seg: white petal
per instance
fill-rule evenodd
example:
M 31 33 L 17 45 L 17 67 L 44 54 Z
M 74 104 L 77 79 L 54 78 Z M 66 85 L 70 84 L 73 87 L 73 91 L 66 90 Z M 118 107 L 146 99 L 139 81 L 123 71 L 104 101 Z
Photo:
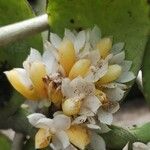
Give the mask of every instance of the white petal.
M 63 149 L 67 148 L 70 144 L 68 134 L 67 136 L 66 132 L 62 131 L 58 131 L 60 132 L 57 132 L 55 136 L 56 136 L 58 140 L 61 144 Z
M 100 59 L 100 54 L 98 50 L 94 50 L 90 52 L 88 58 L 89 59 L 91 60 L 91 64 L 94 66 L 96 66 L 98 62 Z
M 78 54 L 78 59 L 88 58 L 88 55 L 89 57 L 91 47 L 89 43 L 86 43 L 83 50 Z
M 92 124 L 86 124 L 87 127 L 91 129 L 101 129 L 98 125 Z
M 73 92 L 75 95 L 76 96 L 81 95 L 79 94 L 84 94 L 85 96 L 92 95 L 94 94 L 95 90 L 95 85 L 92 83 L 88 81 L 87 81 L 84 79 L 80 77 L 79 77 L 75 78 L 75 79 L 71 81 L 70 86 L 73 87 Z
M 28 88 L 31 88 L 32 86 L 32 81 L 30 79 L 26 70 L 21 68 L 15 68 L 13 69 L 18 75 L 18 77 L 21 83 Z M 5 73 L 7 74 L 7 70 Z
M 66 149 L 63 150 L 78 150 L 78 149 L 74 147 L 74 146 L 70 144 Z
M 70 83 L 71 81 L 67 78 L 63 79 L 62 82 L 61 91 L 64 96 L 68 98 L 71 97 L 72 97 L 73 93 L 72 92 L 72 88 L 70 88 Z
M 93 131 L 92 133 L 91 131 L 91 140 L 90 147 L 94 150 L 106 150 L 106 145 L 104 139 L 99 135 Z
M 134 143 L 133 144 L 133 150 L 149 150 L 148 146 L 145 144 L 140 142 L 136 142 Z
M 130 72 L 123 72 L 119 78 L 116 80 L 121 83 L 125 83 L 133 80 L 134 78 L 135 80 L 135 76 L 134 73 L 129 71 Z
M 59 47 L 62 40 L 61 39 L 57 34 L 51 33 L 50 36 L 50 40 L 52 44 L 55 48 L 58 48 Z
M 127 85 L 119 83 L 114 82 L 114 83 L 103 84 L 102 87 L 107 88 L 111 88 L 109 89 L 113 88 L 117 88 L 117 87 L 123 90 L 126 90 L 127 89 Z
M 72 30 L 66 29 L 65 28 L 65 33 L 64 34 L 66 39 L 70 40 L 70 42 L 71 40 L 73 44 L 75 40 L 75 36 L 73 32 L 70 31 Z
M 27 117 L 31 125 L 32 124 L 34 127 L 40 119 L 45 118 L 46 118 L 46 116 L 40 113 L 34 113 L 27 116 Z
M 121 88 L 117 87 L 116 88 L 110 89 L 106 89 L 105 92 L 109 100 L 110 99 L 112 101 L 120 101 L 124 96 L 125 90 L 124 92 Z
M 58 64 L 55 57 L 51 51 L 47 50 L 46 50 L 43 55 L 43 61 L 46 66 L 46 70 L 48 74 L 54 73 L 57 72 L 58 68 Z
M 55 128 L 63 130 L 65 130 L 69 128 L 71 124 L 71 120 L 70 117 L 66 116 L 62 114 L 58 115 L 56 115 L 53 120 L 54 120 L 54 124 Z
M 111 125 L 113 120 L 113 115 L 112 114 L 101 109 L 98 111 L 98 120 L 102 123 L 109 125 Z
M 76 52 L 77 53 L 82 49 L 85 44 L 86 37 L 85 32 L 86 31 L 80 31 L 77 36 L 75 40 L 74 45 Z
M 42 61 L 42 58 L 40 52 L 35 49 L 31 48 L 30 53 L 27 58 L 23 63 L 23 67 L 27 70 L 29 70 L 30 66 L 30 64 L 34 62 L 35 61 Z
M 118 53 L 123 49 L 125 44 L 122 42 L 114 44 L 112 48 L 112 52 L 114 55 Z
M 113 113 L 117 112 L 120 108 L 120 107 L 119 103 L 114 101 L 115 102 L 112 102 L 111 106 L 109 108 L 108 112 Z
M 107 73 L 108 67 L 108 63 L 103 61 L 101 62 L 103 63 L 101 63 L 96 66 L 92 66 L 90 70 L 85 78 L 85 80 L 89 81 L 90 82 L 96 82 L 97 81 Z
M 83 107 L 82 107 L 79 114 L 82 115 L 86 115 L 88 117 L 95 116 L 95 115 L 89 108 Z
M 54 123 L 52 119 L 46 118 L 43 118 L 39 119 L 35 125 L 36 128 L 50 128 L 48 129 L 54 128 L 54 124 L 52 123 Z
M 85 122 L 87 118 L 87 116 L 83 115 L 80 116 L 76 118 L 72 121 L 72 124 L 81 124 Z
M 98 43 L 101 38 L 101 32 L 99 27 L 97 26 L 93 26 L 95 27 L 91 30 L 90 35 L 90 43 L 91 43 L 93 47 L 95 47 L 97 43 Z
M 102 105 L 99 99 L 95 96 L 87 96 L 89 97 L 85 98 L 83 102 L 81 108 L 82 106 L 81 111 L 82 113 L 82 107 L 84 109 L 85 108 L 89 109 L 91 111 L 96 114 L 97 111 L 100 106 Z
M 121 63 L 123 73 L 124 72 L 126 72 L 130 70 L 132 63 L 132 61 L 128 61 L 126 60 Z
M 115 55 L 114 55 L 110 61 L 111 64 L 119 64 L 123 62 L 125 58 L 125 52 L 123 51 L 119 53 Z
M 128 150 L 129 143 L 128 142 L 122 150 Z

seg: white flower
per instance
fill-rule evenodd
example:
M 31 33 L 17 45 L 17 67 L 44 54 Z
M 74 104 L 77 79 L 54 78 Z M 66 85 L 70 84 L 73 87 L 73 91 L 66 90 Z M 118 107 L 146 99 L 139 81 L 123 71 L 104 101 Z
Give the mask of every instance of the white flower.
M 68 117 L 62 114 L 55 115 L 53 119 L 45 118 L 47 117 L 43 115 L 38 113 L 35 113 L 28 116 L 28 118 L 30 123 L 37 128 L 44 129 L 46 130 L 46 133 L 50 135 L 52 139 L 52 141 L 50 145 L 53 149 L 62 150 L 62 149 L 67 150 L 67 149 L 70 145 L 69 138 L 66 132 L 66 130 L 70 128 L 71 122 L 71 121 L 70 117 Z M 41 148 L 43 147 L 39 145 L 44 141 L 38 141 L 37 139 L 36 144 L 36 148 Z M 43 145 L 45 147 L 49 145 Z M 47 136 L 49 135 L 44 135 Z
M 77 119 L 76 117 L 73 123 L 79 124 L 84 122 L 91 117 L 94 117 L 97 113 L 97 111 L 101 105 L 101 103 L 99 99 L 95 96 L 95 87 L 93 83 L 89 82 L 84 79 L 80 77 L 78 77 L 71 81 L 68 79 L 67 78 L 62 81 L 62 92 L 65 97 L 66 101 L 65 99 L 62 109 L 63 107 L 63 112 L 68 114 L 69 116 L 68 110 L 65 109 L 69 109 L 70 111 L 70 113 L 78 108 L 78 111 L 75 112 L 75 114 L 70 114 L 73 115 L 78 115 Z M 69 102 L 70 100 L 71 102 L 71 98 L 74 98 L 81 102 L 80 106 L 77 106 L 74 104 L 72 108 Z M 94 125 L 96 122 L 88 124 L 87 125 L 88 127 L 99 128 L 98 126 Z M 77 103 L 76 102 L 75 99 L 72 103 Z M 68 108 L 67 106 L 68 104 Z M 93 125 L 90 125 L 91 124 Z

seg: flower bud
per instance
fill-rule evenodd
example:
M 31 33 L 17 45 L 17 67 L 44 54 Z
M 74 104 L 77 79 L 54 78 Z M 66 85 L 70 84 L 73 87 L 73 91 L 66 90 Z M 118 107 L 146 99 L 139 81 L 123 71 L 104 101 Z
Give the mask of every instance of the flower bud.
M 120 66 L 116 64 L 115 65 L 111 65 L 108 67 L 108 71 L 107 72 L 98 82 L 98 84 L 105 84 L 113 81 L 117 79 L 121 74 L 122 70 L 121 66 Z
M 48 146 L 50 142 L 52 135 L 49 133 L 50 132 L 45 129 L 39 129 L 35 136 L 35 148 L 38 149 L 42 149 Z
M 53 84 L 54 83 L 50 83 L 48 87 L 48 96 L 51 101 L 51 103 L 52 101 L 54 105 L 58 108 L 60 108 L 60 107 L 62 103 L 63 96 L 60 89 L 56 88 L 55 87 Z
M 109 53 L 112 47 L 112 42 L 111 38 L 104 38 L 100 40 L 100 41 L 97 45 L 97 49 L 99 50 L 100 54 L 100 56 L 104 59 Z
M 32 81 L 25 79 L 27 78 L 25 71 L 22 69 L 12 69 L 14 70 L 6 71 L 5 73 L 9 81 L 15 89 L 25 97 L 28 99 L 33 100 L 39 99 L 38 98 L 38 97 L 35 90 L 32 85 L 32 83 L 28 83 Z
M 69 74 L 69 78 L 72 79 L 76 78 L 76 77 L 80 76 L 84 77 L 84 74 L 85 76 L 88 71 L 91 63 L 90 60 L 86 59 L 81 59 L 77 61 L 73 66 Z
M 46 71 L 45 66 L 43 63 L 39 62 L 33 62 L 31 65 L 30 70 L 29 68 L 29 72 L 30 78 L 36 91 L 40 98 L 46 98 L 47 96 L 44 83 L 43 80 L 43 79 L 46 75 Z
M 90 136 L 86 127 L 81 126 L 77 125 L 74 125 L 70 127 L 67 131 L 68 136 L 71 143 L 77 147 L 82 150 L 84 150 L 86 147 L 90 142 Z
M 60 63 L 64 69 L 67 75 L 69 74 L 70 70 L 75 62 L 76 57 L 74 47 L 71 41 L 67 40 L 64 40 L 61 44 L 59 48 L 59 59 Z
M 81 103 L 81 99 L 77 98 L 70 98 L 66 100 L 65 101 L 62 105 L 62 109 L 65 115 L 71 116 L 72 115 L 77 115 L 80 111 Z

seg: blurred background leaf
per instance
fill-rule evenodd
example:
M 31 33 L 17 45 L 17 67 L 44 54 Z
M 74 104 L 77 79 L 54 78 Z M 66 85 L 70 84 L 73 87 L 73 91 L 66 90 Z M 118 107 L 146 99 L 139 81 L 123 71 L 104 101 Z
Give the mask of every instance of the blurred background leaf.
M 144 52 L 145 47 L 148 39 L 148 32 L 150 23 L 148 18 L 149 10 L 146 0 L 128 0 L 124 1 L 116 0 L 74 0 L 70 1 L 66 0 L 61 0 L 61 5 L 59 0 L 49 0 L 49 5 L 47 11 L 49 15 L 49 23 L 51 27 L 52 32 L 56 32 L 57 34 L 62 35 L 64 31 L 64 28 L 76 29 L 78 31 L 89 27 L 93 27 L 95 24 L 99 26 L 102 32 L 103 36 L 107 36 L 112 35 L 114 38 L 114 42 L 125 42 L 126 58 L 128 60 L 133 60 L 133 65 L 132 70 L 136 75 L 140 68 Z
M 0 92 L 0 108 L 0 120 L 6 120 L 3 118 L 6 118 L 15 112 L 22 102 L 23 100 L 22 96 L 19 94 L 11 90 L 13 89 L 8 82 L 3 72 L 4 71 L 8 70 L 14 67 L 22 67 L 22 63 L 25 59 L 29 53 L 31 47 L 35 48 L 41 51 L 42 51 L 42 39 L 40 34 L 35 36 L 31 37 L 25 39 L 6 46 L 4 47 L 0 47 Z M 27 19 L 34 17 L 33 11 L 31 9 L 26 0 L 10 0 L 4 1 L 0 0 L 0 26 L 4 26 L 13 23 Z M 9 101 L 9 103 L 6 102 Z
M 0 150 L 11 150 L 11 141 L 8 139 L 9 138 L 4 135 L 0 133 Z

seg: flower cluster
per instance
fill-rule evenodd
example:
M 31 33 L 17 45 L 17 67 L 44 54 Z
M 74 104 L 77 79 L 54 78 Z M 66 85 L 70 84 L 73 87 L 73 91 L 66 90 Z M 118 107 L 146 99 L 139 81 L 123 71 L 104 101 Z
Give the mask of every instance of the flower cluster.
M 119 108 L 119 102 L 123 97 L 128 87 L 125 83 L 129 82 L 135 78 L 134 74 L 130 70 L 132 63 L 133 62 L 125 60 L 124 43 L 120 42 L 120 43 L 113 44 L 112 37 L 101 38 L 101 33 L 98 27 L 96 25 L 94 28 L 81 31 L 78 33 L 75 31 L 71 32 L 69 29 L 65 29 L 64 38 L 62 39 L 57 35 L 51 32 L 50 41 L 45 43 L 45 50 L 43 56 L 35 49 L 31 49 L 30 55 L 27 58 L 23 63 L 23 68 L 17 68 L 5 72 L 8 79 L 15 89 L 28 99 L 38 102 L 40 105 L 50 107 L 48 106 L 55 107 L 56 111 L 52 114 L 54 118 L 47 118 L 44 114 L 34 113 L 28 116 L 29 122 L 34 126 L 39 129 L 35 137 L 36 147 L 37 149 L 43 148 L 49 145 L 52 149 L 61 150 L 85 149 L 88 144 L 95 150 L 105 150 L 105 142 L 97 133 L 97 131 L 102 132 L 106 132 L 110 129 L 106 126 L 111 124 L 113 120 L 113 115 Z M 95 142 L 100 144 L 94 144 Z

